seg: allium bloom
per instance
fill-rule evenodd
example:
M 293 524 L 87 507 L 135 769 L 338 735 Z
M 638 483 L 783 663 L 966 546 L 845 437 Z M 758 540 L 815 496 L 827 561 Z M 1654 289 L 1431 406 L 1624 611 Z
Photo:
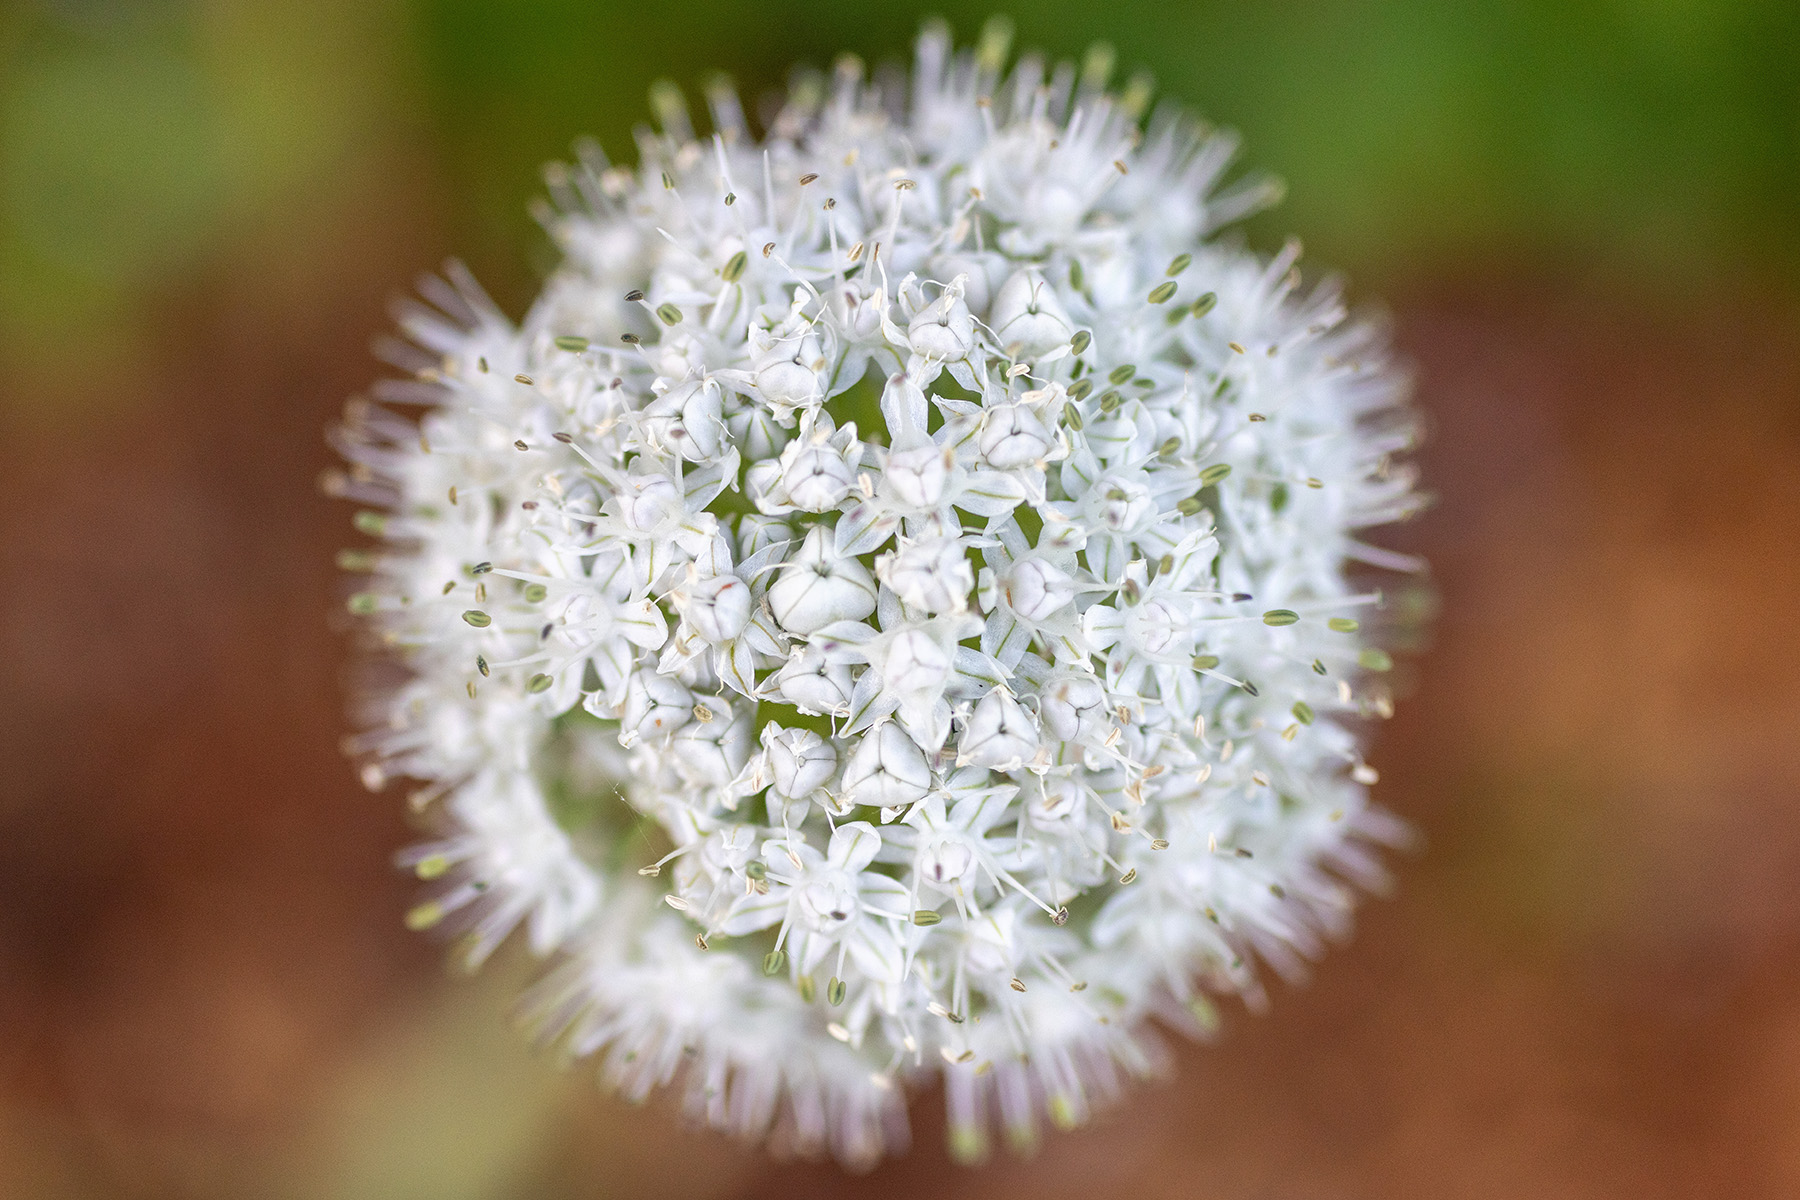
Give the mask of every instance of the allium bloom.
M 404 858 L 429 885 L 411 924 L 452 928 L 475 964 L 517 927 L 559 964 L 525 1001 L 535 1026 L 633 1098 L 680 1079 L 692 1111 L 715 1126 L 864 1164 L 905 1143 L 904 1084 L 941 1075 L 957 1155 L 979 1158 L 994 1127 L 1029 1147 L 1043 1119 L 1067 1127 L 1158 1061 L 1151 1023 L 1199 1034 L 1217 1022 L 1208 992 L 1261 1000 L 1256 963 L 1290 974 L 1345 928 L 1356 886 L 1380 877 L 1369 843 L 1395 828 L 1368 805 L 1355 719 L 1388 706 L 1369 674 L 1389 664 L 1357 624 L 1379 598 L 1350 585 L 1351 565 L 1410 566 L 1358 536 L 1411 510 L 1410 419 L 1378 335 L 1347 320 L 1334 288 L 1300 289 L 1294 247 L 1266 260 L 1213 236 L 1272 197 L 1267 184 L 1217 187 L 1234 146 L 1173 109 L 1140 123 L 1146 88 L 1107 93 L 1105 53 L 1076 67 L 1006 59 L 1001 35 L 959 54 L 935 26 L 922 36 L 911 75 L 866 79 L 856 61 L 799 82 L 759 142 L 727 89 L 708 94 L 714 133 L 700 138 L 673 88 L 655 94 L 662 131 L 642 133 L 637 171 L 600 160 L 553 171 L 547 223 L 566 258 L 521 326 L 512 325 L 454 268 L 404 320 L 413 376 L 352 407 L 339 444 L 352 465 L 336 484 L 375 508 L 357 519 L 383 546 L 349 558 L 373 580 L 350 601 L 407 666 L 354 742 L 371 786 L 404 776 L 439 833 Z

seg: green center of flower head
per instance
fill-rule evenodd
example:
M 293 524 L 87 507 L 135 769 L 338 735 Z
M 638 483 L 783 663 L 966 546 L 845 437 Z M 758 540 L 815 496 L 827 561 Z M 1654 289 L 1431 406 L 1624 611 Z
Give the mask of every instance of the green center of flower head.
M 458 927 L 476 963 L 517 924 L 565 963 L 533 1000 L 547 1027 L 634 1096 L 687 1071 L 717 1123 L 870 1162 L 890 1143 L 905 1079 L 941 1072 L 959 1155 L 983 1154 L 990 1111 L 1021 1146 L 1043 1117 L 1074 1124 L 1117 1069 L 1144 1070 L 1147 1019 L 1211 1028 L 1210 992 L 1257 993 L 1256 959 L 1286 968 L 1313 951 L 1377 868 L 1356 839 L 1394 832 L 1363 798 L 1372 777 L 1347 718 L 1388 711 L 1370 672 L 1391 665 L 1356 618 L 1379 598 L 1350 586 L 1348 565 L 1416 566 L 1360 540 L 1357 531 L 1410 512 L 1409 420 L 1377 339 L 1325 288 L 1301 290 L 1294 247 L 1267 261 L 1210 236 L 1273 196 L 1258 180 L 1220 187 L 1230 145 L 1175 112 L 1142 123 L 1147 89 L 1108 93 L 1104 53 L 1076 69 L 1008 59 L 1001 25 L 968 53 L 928 28 L 906 86 L 868 80 L 853 59 L 797 89 L 759 142 L 728 91 L 708 93 L 713 134 L 698 136 L 679 92 L 660 87 L 637 171 L 589 158 L 552 174 L 552 229 L 567 257 L 521 327 L 504 321 L 465 278 L 434 286 L 406 329 L 422 352 L 386 399 L 425 407 L 416 426 L 375 405 L 356 409 L 344 438 L 354 484 L 389 504 L 362 524 L 390 548 L 366 562 L 378 584 L 352 601 L 411 668 L 364 741 L 371 781 L 407 774 L 443 832 L 410 856 L 434 889 L 413 922 Z

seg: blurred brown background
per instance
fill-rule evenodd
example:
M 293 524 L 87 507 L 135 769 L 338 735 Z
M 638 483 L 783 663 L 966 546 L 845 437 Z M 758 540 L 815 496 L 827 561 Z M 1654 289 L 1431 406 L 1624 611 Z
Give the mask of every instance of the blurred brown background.
M 1270 1017 L 1233 1017 L 1218 1045 L 1181 1050 L 1176 1073 L 1030 1161 L 950 1168 L 932 1099 L 920 1100 L 914 1153 L 855 1180 L 825 1165 L 781 1165 L 683 1125 L 667 1104 L 634 1111 L 531 1055 L 507 1026 L 507 1001 L 533 967 L 517 950 L 467 981 L 400 925 L 410 886 L 387 864 L 408 835 L 398 796 L 365 794 L 337 753 L 345 662 L 332 551 L 352 542 L 346 510 L 317 495 L 327 422 L 379 370 L 366 349 L 409 279 L 457 252 L 519 313 L 547 254 L 524 213 L 537 166 L 589 131 L 623 158 L 650 79 L 727 68 L 752 95 L 777 85 L 790 61 L 901 54 L 921 12 L 848 0 L 754 9 L 700 0 L 648 5 L 482 0 L 28 0 L 0 8 L 0 861 L 0 1196 L 9 1197 L 939 1197 L 1782 1197 L 1800 1195 L 1800 106 L 1800 11 L 1787 2 L 1433 3 L 1423 0 L 1020 6 L 1021 41 L 1071 55 L 1097 37 L 1247 138 L 1248 160 L 1288 178 L 1293 199 L 1251 231 L 1267 247 L 1289 228 L 1387 304 L 1433 426 L 1422 462 L 1439 506 L 1386 540 L 1431 556 L 1442 608 L 1431 647 L 1402 667 L 1409 694 L 1375 745 L 1382 801 L 1420 826 L 1426 846 L 1306 989 L 1280 989 Z M 947 13 L 971 37 L 986 10 Z

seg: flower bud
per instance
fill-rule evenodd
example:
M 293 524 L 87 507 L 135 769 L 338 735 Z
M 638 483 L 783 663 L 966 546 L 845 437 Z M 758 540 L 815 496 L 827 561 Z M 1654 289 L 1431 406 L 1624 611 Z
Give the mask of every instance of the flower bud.
M 988 410 L 985 416 L 978 444 L 981 454 L 995 468 L 1005 470 L 1028 466 L 1041 461 L 1049 454 L 1054 442 L 1050 431 L 1031 409 L 1023 404 L 1013 403 L 1000 405 Z
M 884 687 L 902 696 L 935 699 L 942 691 L 950 676 L 953 664 L 949 654 L 923 629 L 904 629 L 889 641 L 878 667 Z
M 820 648 L 808 646 L 780 668 L 775 677 L 777 690 L 783 700 L 808 713 L 838 715 L 848 712 L 853 689 L 853 682 L 847 665 L 830 663 Z
M 717 383 L 696 379 L 680 383 L 669 389 L 645 410 L 648 415 L 678 418 L 668 432 L 668 439 L 688 461 L 704 462 L 716 458 L 724 447 L 725 431 L 722 416 L 722 398 Z
M 1003 770 L 1014 769 L 1037 753 L 1038 745 L 1037 733 L 1029 715 L 1019 703 L 1003 691 L 994 690 L 974 706 L 960 743 L 960 758 L 976 765 Z
M 1100 682 L 1090 675 L 1068 673 L 1056 677 L 1045 686 L 1041 694 L 1040 713 L 1045 727 L 1057 738 L 1064 741 L 1085 741 L 1101 736 L 1107 728 L 1107 696 Z
M 749 722 L 745 716 L 734 716 L 731 705 L 721 697 L 708 696 L 700 702 L 713 714 L 709 721 L 690 721 L 675 733 L 669 749 L 669 761 L 679 775 L 691 784 L 707 787 L 722 787 L 736 777 L 748 760 L 750 752 Z
M 755 381 L 759 392 L 772 407 L 792 409 L 816 402 L 823 397 L 817 374 L 809 367 L 794 359 L 782 358 L 763 366 L 756 372 Z
M 913 352 L 922 357 L 943 361 L 960 360 L 968 354 L 974 343 L 974 320 L 963 298 L 961 286 L 953 282 L 939 297 L 913 317 L 908 326 L 908 340 Z
M 913 541 L 881 557 L 876 564 L 876 576 L 909 607 L 935 613 L 963 609 L 974 583 L 973 568 L 957 540 L 948 538 Z
M 875 291 L 865 291 L 854 281 L 847 285 L 843 293 L 847 329 L 850 336 L 858 340 L 874 338 L 881 331 L 881 319 L 886 303 L 886 295 Z
M 1071 323 L 1055 291 L 1034 268 L 1022 268 L 1014 273 L 1000 288 L 993 301 L 988 323 L 1001 347 L 1017 347 L 1016 353 L 1022 358 L 1036 358 L 1069 342 L 1073 332 Z
M 837 751 L 817 733 L 806 729 L 790 728 L 782 730 L 767 740 L 766 749 L 771 775 L 771 787 L 781 798 L 800 799 L 829 782 L 837 768 Z
M 682 512 L 684 500 L 678 484 L 668 476 L 660 473 L 645 473 L 628 475 L 617 492 L 616 501 L 620 518 L 635 531 L 652 531 L 670 516 Z
M 877 589 L 866 568 L 853 558 L 836 555 L 823 527 L 812 528 L 795 557 L 782 566 L 780 576 L 770 588 L 767 596 L 771 612 L 784 629 L 806 636 L 840 620 L 862 620 L 875 610 Z
M 1077 593 L 1076 581 L 1067 572 L 1045 559 L 1033 557 L 1017 562 L 1006 575 L 1002 590 L 1006 603 L 1021 619 L 1031 622 L 1041 622 L 1047 620 L 1072 602 Z
M 943 498 L 948 482 L 950 468 L 954 460 L 950 450 L 926 441 L 903 449 L 894 449 L 888 454 L 882 481 L 883 486 L 899 503 L 915 509 L 928 509 L 937 506 Z
M 781 482 L 781 468 L 778 460 L 764 459 L 751 463 L 746 471 L 744 484 L 746 494 L 759 511 L 765 513 L 783 513 L 789 507 L 786 503 L 785 490 Z
M 840 451 L 824 442 L 791 442 L 782 455 L 780 480 L 787 493 L 788 502 L 804 511 L 823 512 L 835 508 L 847 497 L 854 482 L 854 471 Z
M 925 796 L 930 788 L 931 773 L 923 752 L 897 724 L 887 721 L 861 739 L 846 766 L 843 782 L 844 790 L 856 803 L 888 808 L 909 804 Z
M 750 588 L 743 580 L 732 574 L 722 574 L 699 579 L 688 585 L 680 599 L 681 611 L 688 624 L 703 638 L 714 644 L 731 640 L 743 632 L 748 624 L 752 609 Z
M 821 402 L 824 398 L 824 381 L 814 365 L 823 361 L 823 355 L 817 337 L 810 334 L 783 340 L 757 362 L 754 379 L 757 390 L 765 402 L 778 411 L 804 407 Z
M 641 670 L 632 674 L 627 684 L 621 723 L 621 734 L 640 738 L 656 737 L 673 733 L 692 720 L 693 696 L 689 689 L 677 680 L 650 670 Z

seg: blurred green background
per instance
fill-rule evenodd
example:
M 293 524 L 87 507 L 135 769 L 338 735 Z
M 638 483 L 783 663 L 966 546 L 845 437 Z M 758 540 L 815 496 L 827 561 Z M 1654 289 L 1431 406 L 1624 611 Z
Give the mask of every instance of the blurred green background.
M 801 0 L 776 7 L 687 0 L 642 4 L 425 0 L 412 4 L 183 3 L 179 0 L 13 0 L 0 40 L 0 308 L 9 355 L 100 356 L 127 343 L 150 290 L 244 237 L 280 238 L 344 195 L 343 160 L 395 120 L 436 188 L 438 230 L 516 312 L 547 254 L 524 212 L 541 168 L 584 132 L 627 159 L 649 82 L 665 75 L 691 87 L 708 71 L 726 69 L 751 99 L 780 86 L 792 64 L 826 65 L 843 49 L 875 61 L 904 57 L 925 8 Z M 1289 201 L 1255 230 L 1265 240 L 1300 229 L 1317 258 L 1350 269 L 1367 287 L 1390 288 L 1457 264 L 1528 261 L 1672 298 L 1748 277 L 1790 288 L 1800 283 L 1800 7 L 1785 0 L 1480 0 L 1451 4 L 1406 0 L 1087 4 L 1042 0 L 1017 10 L 1018 44 L 1068 56 L 1101 39 L 1117 45 L 1123 68 L 1150 70 L 1163 90 L 1245 135 L 1248 161 L 1289 181 Z M 948 10 L 970 37 L 986 10 Z
M 532 1056 L 508 1028 L 508 1001 L 533 968 L 516 948 L 476 981 L 446 978 L 436 948 L 400 928 L 410 893 L 388 861 L 410 834 L 397 796 L 362 794 L 336 750 L 348 672 L 332 558 L 348 516 L 314 490 L 335 410 L 379 372 L 367 349 L 410 279 L 457 255 L 518 315 L 550 262 L 527 208 L 543 165 L 588 133 L 624 162 L 652 80 L 729 72 L 753 106 L 799 64 L 902 59 L 922 17 L 937 12 L 968 41 L 992 9 L 881 3 L 500 3 L 495 0 L 9 0 L 0 12 L 0 1091 L 0 1196 L 458 1197 L 928 1195 L 1315 1197 L 1792 1197 L 1800 1190 L 1800 592 L 1800 8 L 1793 0 L 1473 1 L 1355 0 L 1017 5 L 1015 46 L 1075 57 L 1095 40 L 1245 141 L 1241 163 L 1285 178 L 1289 199 L 1247 231 L 1265 249 L 1291 232 L 1388 310 L 1434 432 L 1421 460 L 1439 508 L 1382 541 L 1431 556 L 1443 607 L 1434 646 L 1401 670 L 1411 694 L 1375 744 L 1382 801 L 1419 825 L 1428 846 L 1306 990 L 1280 989 L 1271 1017 L 1231 1020 L 1220 1046 L 1179 1051 L 1173 1082 L 1137 1091 L 1093 1129 L 1053 1141 L 1038 1159 L 969 1173 L 945 1165 L 936 1102 L 921 1099 L 915 1154 L 858 1181 L 825 1166 L 783 1166 L 684 1126 L 671 1103 L 634 1112 Z

